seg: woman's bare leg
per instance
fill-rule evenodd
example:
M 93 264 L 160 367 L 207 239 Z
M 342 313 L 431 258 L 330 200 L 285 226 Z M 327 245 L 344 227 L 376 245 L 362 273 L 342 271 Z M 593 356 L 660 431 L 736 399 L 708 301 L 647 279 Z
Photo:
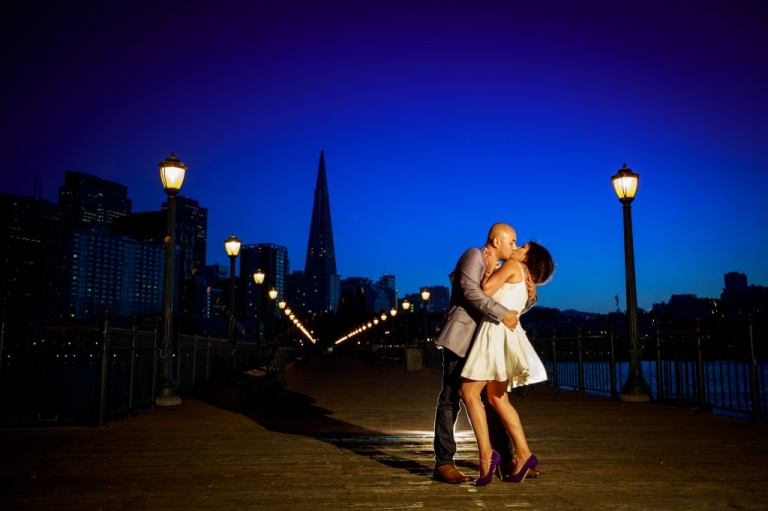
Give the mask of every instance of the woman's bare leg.
M 532 454 L 528 445 L 518 413 L 509 401 L 506 391 L 507 387 L 507 382 L 490 381 L 487 385 L 487 393 L 489 402 L 498 413 L 513 441 L 515 448 L 515 455 L 516 459 L 515 474 L 521 469 Z
M 479 453 L 480 477 L 486 476 L 490 468 L 492 448 L 490 441 L 485 411 L 480 395 L 487 382 L 463 379 L 459 392 L 459 394 L 465 405 L 469 419 L 475 435 Z

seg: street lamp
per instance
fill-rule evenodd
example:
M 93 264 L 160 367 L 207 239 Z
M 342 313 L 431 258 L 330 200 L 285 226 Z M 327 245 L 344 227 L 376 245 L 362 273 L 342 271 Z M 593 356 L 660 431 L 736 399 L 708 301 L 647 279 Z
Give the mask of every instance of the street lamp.
M 284 311 L 286 309 L 287 305 L 286 301 L 282 298 L 278 303 L 278 307 L 280 311 Z M 281 320 L 281 336 L 284 335 L 284 321 L 283 316 L 284 315 L 280 314 Z
M 622 388 L 621 395 L 621 401 L 645 402 L 650 400 L 650 389 L 642 374 L 639 346 L 639 336 L 637 314 L 637 305 L 631 208 L 631 203 L 635 196 L 638 187 L 639 175 L 633 172 L 624 165 L 611 179 L 616 193 L 623 207 L 626 288 L 627 306 L 627 317 L 630 346 L 630 369 L 628 377 Z
M 271 337 L 274 342 L 275 335 L 275 315 L 274 306 L 278 293 L 278 292 L 274 287 L 269 290 L 268 295 L 271 301 L 270 304 L 271 329 Z
M 385 343 L 386 325 L 386 320 L 388 317 L 387 313 L 382 310 L 380 316 L 382 324 L 382 328 L 380 334 L 380 340 L 381 340 L 380 344 L 382 345 Z
M 261 338 L 260 319 L 260 291 L 261 285 L 264 281 L 265 277 L 265 273 L 261 269 L 257 269 L 257 270 L 253 275 L 253 279 L 256 286 L 256 313 L 255 317 L 256 339 L 257 343 L 259 343 Z
M 224 242 L 226 252 L 230 259 L 230 270 L 229 293 L 228 305 L 231 318 L 230 325 L 230 341 L 232 341 L 234 335 L 235 307 L 235 262 L 241 247 L 241 241 L 233 234 Z
M 423 301 L 424 319 L 424 338 L 425 344 L 428 339 L 428 335 L 427 331 L 428 327 L 427 316 L 427 311 L 428 301 L 430 297 L 430 291 L 425 287 L 421 292 L 421 296 Z
M 164 280 L 162 310 L 162 348 L 161 357 L 163 358 L 162 379 L 155 402 L 159 406 L 169 406 L 182 404 L 176 385 L 171 376 L 172 334 L 174 283 L 175 271 L 174 267 L 175 259 L 175 225 L 176 207 L 175 198 L 179 192 L 184 179 L 187 168 L 172 152 L 170 157 L 159 163 L 159 167 L 162 184 L 168 198 L 166 222 Z
M 368 343 L 370 343 L 373 335 L 373 331 L 371 330 L 373 326 L 372 322 L 368 320 L 367 325 L 368 330 L 367 335 Z M 378 323 L 378 319 L 375 319 L 376 323 Z
M 226 252 L 230 259 L 229 300 L 228 298 L 229 316 L 229 323 L 228 321 L 229 331 L 230 355 L 233 374 L 237 371 L 236 353 L 235 344 L 235 306 L 235 262 L 241 247 L 241 241 L 233 234 L 224 242 Z
M 410 309 L 410 304 L 408 300 L 404 300 L 401 304 L 405 314 L 404 316 L 405 328 L 405 347 L 407 348 L 409 340 L 408 331 L 408 313 Z
M 381 332 L 384 328 L 383 322 L 381 328 L 374 328 L 372 336 L 373 340 L 372 344 L 378 344 L 378 341 L 381 336 Z M 377 327 L 380 322 L 379 317 L 374 317 L 373 324 L 374 322 L 374 327 Z
M 291 318 L 292 314 L 292 310 L 290 308 L 286 308 L 284 311 L 285 313 L 285 317 L 288 317 L 289 319 L 293 319 Z M 290 325 L 289 323 L 289 328 L 288 332 L 290 332 Z M 289 334 L 289 338 L 291 337 Z
M 389 312 L 390 316 L 393 318 L 392 327 L 392 334 L 391 338 L 392 340 L 391 344 L 394 345 L 396 342 L 396 324 L 395 318 L 398 312 L 396 307 L 392 307 Z

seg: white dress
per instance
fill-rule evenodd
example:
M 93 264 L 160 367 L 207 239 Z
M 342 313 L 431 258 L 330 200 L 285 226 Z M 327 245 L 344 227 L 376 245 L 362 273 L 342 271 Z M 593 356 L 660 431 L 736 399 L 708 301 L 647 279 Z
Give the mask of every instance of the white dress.
M 480 381 L 502 381 L 509 380 L 509 388 L 546 381 L 547 375 L 544 366 L 527 337 L 520 323 L 512 331 L 502 323 L 496 323 L 484 319 L 477 330 L 463 369 L 461 376 L 468 379 Z M 510 310 L 523 311 L 528 297 L 524 278 L 521 282 L 513 284 L 504 283 L 492 298 Z

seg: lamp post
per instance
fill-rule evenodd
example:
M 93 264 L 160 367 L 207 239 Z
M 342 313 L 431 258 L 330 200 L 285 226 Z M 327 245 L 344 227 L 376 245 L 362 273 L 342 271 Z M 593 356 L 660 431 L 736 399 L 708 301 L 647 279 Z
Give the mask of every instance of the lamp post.
M 621 401 L 645 402 L 650 400 L 650 389 L 642 374 L 639 346 L 639 336 L 637 314 L 637 305 L 631 208 L 631 204 L 635 196 L 640 176 L 624 165 L 611 179 L 616 193 L 623 208 L 624 234 L 625 264 L 628 330 L 630 345 L 630 369 L 628 377 L 622 388 Z
M 382 324 L 382 329 L 380 338 L 381 340 L 380 344 L 383 345 L 385 342 L 386 326 L 386 321 L 388 317 L 387 313 L 386 312 L 382 310 L 380 316 Z
M 396 307 L 392 307 L 389 312 L 389 313 L 393 320 L 392 325 L 392 333 L 391 338 L 392 342 L 391 343 L 393 346 L 396 342 L 396 321 L 395 321 L 397 313 L 398 312 Z
M 292 320 L 292 312 L 290 308 L 285 308 L 284 313 L 285 313 L 285 317 L 287 317 Z M 286 333 L 290 332 L 290 323 L 288 331 L 286 331 Z M 290 340 L 290 335 L 289 338 Z
M 224 242 L 226 252 L 230 259 L 229 299 L 228 304 L 230 314 L 228 336 L 230 347 L 230 356 L 233 374 L 237 371 L 235 340 L 235 316 L 236 312 L 235 307 L 235 262 L 241 247 L 241 241 L 233 234 Z
M 430 291 L 425 287 L 421 292 L 421 296 L 423 301 L 424 323 L 424 339 L 425 345 L 428 340 L 428 335 L 427 331 L 428 327 L 427 312 L 428 301 L 430 297 Z
M 257 270 L 253 275 L 253 279 L 256 286 L 256 313 L 255 318 L 256 340 L 257 344 L 261 342 L 260 315 L 260 300 L 261 296 L 260 292 L 261 286 L 264 281 L 265 277 L 265 273 L 261 269 L 257 269 Z
M 287 304 L 285 300 L 281 299 L 278 303 L 278 307 L 280 311 L 284 311 L 286 308 Z M 281 329 L 281 336 L 284 335 L 284 322 L 283 315 L 284 314 L 280 313 Z
M 278 294 L 278 292 L 274 287 L 269 290 L 268 295 L 271 301 L 270 304 L 271 328 L 271 337 L 274 342 L 275 335 L 275 309 L 274 305 Z
M 371 340 L 373 337 L 373 333 L 372 329 L 373 325 L 371 321 L 368 321 L 366 325 L 367 325 L 367 334 L 366 338 L 369 345 L 371 344 Z M 378 319 L 376 319 L 376 324 L 378 323 Z
M 230 259 L 230 271 L 229 290 L 228 305 L 233 324 L 234 323 L 235 315 L 235 262 L 241 246 L 241 242 L 233 233 L 224 243 L 226 252 Z M 233 335 L 233 329 L 230 325 L 230 335 Z
M 284 312 L 285 312 L 285 317 L 289 319 L 288 320 L 292 322 L 294 317 L 294 313 L 293 315 L 291 308 L 286 308 Z M 289 341 L 292 340 L 292 328 L 289 321 L 288 325 L 288 329 L 286 331 L 287 334 L 289 334 L 288 337 Z
M 405 334 L 405 347 L 407 348 L 409 340 L 408 331 L 408 313 L 410 309 L 410 304 L 408 300 L 404 300 L 401 304 L 404 311 Z
M 170 157 L 159 163 L 162 184 L 168 198 L 166 226 L 163 299 L 162 306 L 162 379 L 155 402 L 159 406 L 171 406 L 181 404 L 181 399 L 178 395 L 178 390 L 171 374 L 173 304 L 175 269 L 175 224 L 176 208 L 175 199 L 182 185 L 187 167 L 172 153 Z

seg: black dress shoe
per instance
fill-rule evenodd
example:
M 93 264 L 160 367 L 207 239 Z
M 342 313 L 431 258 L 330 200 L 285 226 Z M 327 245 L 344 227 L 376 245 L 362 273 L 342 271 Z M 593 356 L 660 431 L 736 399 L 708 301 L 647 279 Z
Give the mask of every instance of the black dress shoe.
M 450 464 L 445 464 L 435 467 L 433 474 L 433 479 L 450 484 L 456 484 L 473 481 L 473 477 L 466 476 L 459 471 L 456 467 Z

